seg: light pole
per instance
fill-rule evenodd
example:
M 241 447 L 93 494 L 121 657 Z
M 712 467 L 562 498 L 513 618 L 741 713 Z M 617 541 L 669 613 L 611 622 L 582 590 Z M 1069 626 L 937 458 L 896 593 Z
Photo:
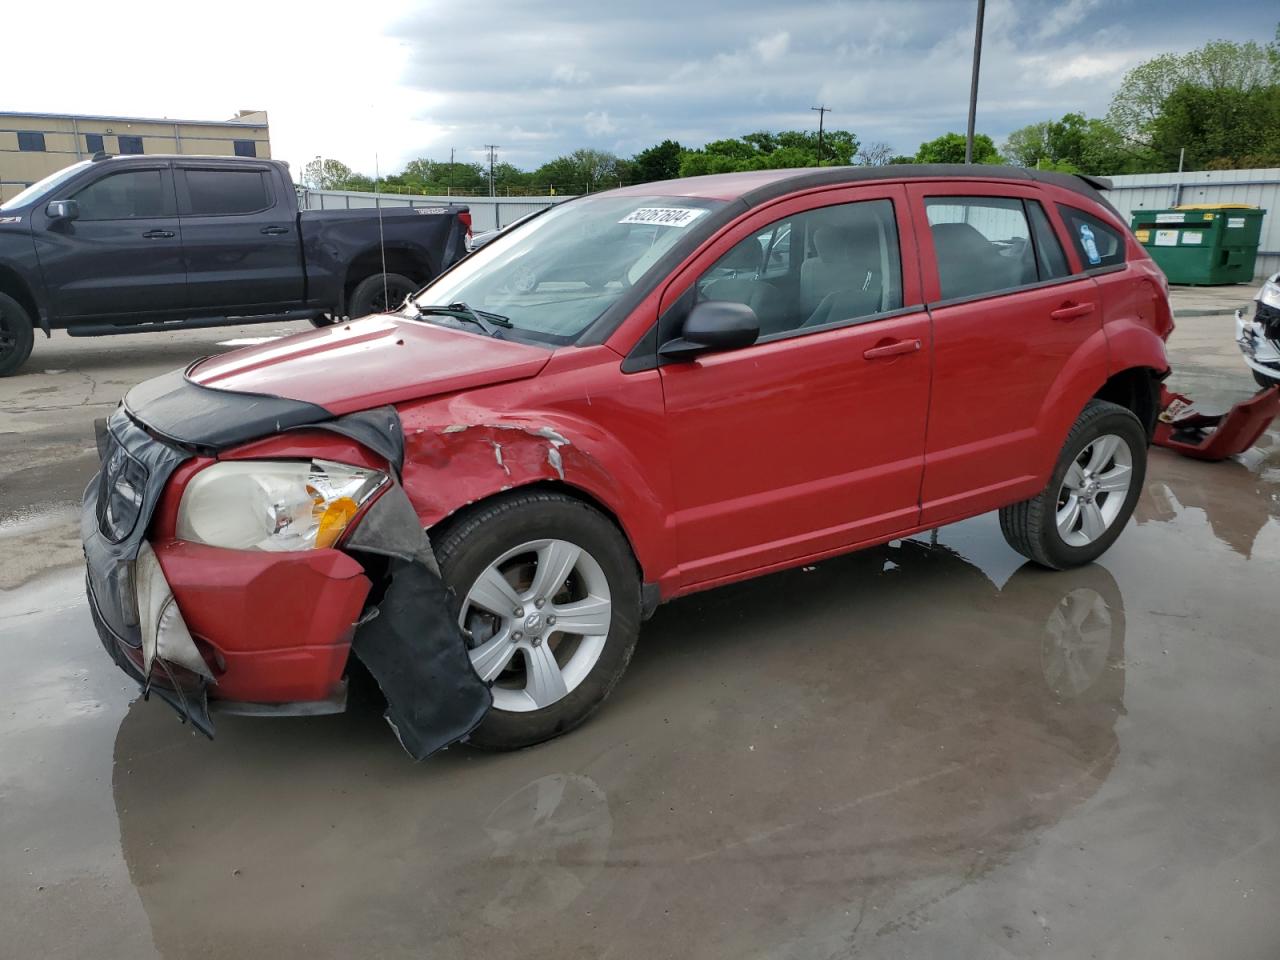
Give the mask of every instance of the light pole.
M 977 0 L 977 11 L 972 68 L 970 96 L 965 154 L 965 164 L 972 164 L 975 131 L 976 109 L 980 66 L 985 0 Z

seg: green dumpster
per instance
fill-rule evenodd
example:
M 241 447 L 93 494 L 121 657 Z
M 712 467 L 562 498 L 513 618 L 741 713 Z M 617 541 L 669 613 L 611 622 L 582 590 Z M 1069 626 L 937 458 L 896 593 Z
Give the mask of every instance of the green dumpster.
M 1135 236 L 1165 273 L 1170 283 L 1188 285 L 1218 285 L 1252 281 L 1265 210 L 1245 205 L 1205 205 L 1182 206 L 1161 210 L 1141 210 L 1134 212 L 1130 223 Z

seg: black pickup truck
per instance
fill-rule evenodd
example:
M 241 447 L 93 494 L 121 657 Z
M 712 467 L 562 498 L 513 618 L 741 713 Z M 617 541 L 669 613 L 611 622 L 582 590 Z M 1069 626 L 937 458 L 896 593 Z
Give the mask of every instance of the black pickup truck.
M 35 329 L 65 328 L 73 337 L 298 319 L 321 325 L 345 316 L 361 316 L 397 303 L 465 255 L 471 215 L 465 206 L 368 209 L 301 211 L 287 166 L 280 161 L 179 156 L 97 157 L 57 171 L 0 206 L 0 376 L 15 373 L 31 353 Z

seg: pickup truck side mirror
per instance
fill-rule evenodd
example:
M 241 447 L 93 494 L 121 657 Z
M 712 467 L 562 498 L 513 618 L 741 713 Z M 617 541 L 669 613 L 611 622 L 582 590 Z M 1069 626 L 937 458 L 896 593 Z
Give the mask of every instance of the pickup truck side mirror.
M 52 220 L 57 221 L 64 220 L 68 221 L 78 219 L 80 212 L 77 200 L 50 201 L 46 208 L 46 215 Z
M 681 330 L 681 336 L 662 345 L 658 351 L 660 357 L 673 361 L 690 360 L 700 354 L 714 350 L 730 349 L 747 346 L 755 342 L 759 335 L 759 320 L 751 307 L 740 302 L 708 300 L 696 304 L 690 311 Z

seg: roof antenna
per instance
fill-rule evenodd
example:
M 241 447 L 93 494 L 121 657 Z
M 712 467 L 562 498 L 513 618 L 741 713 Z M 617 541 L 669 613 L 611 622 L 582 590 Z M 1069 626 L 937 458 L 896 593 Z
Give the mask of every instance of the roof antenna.
M 380 171 L 378 155 L 375 151 L 375 180 L 374 184 L 375 204 L 377 210 L 379 233 L 379 243 L 381 260 L 384 312 L 390 312 L 391 308 L 388 298 L 385 246 L 383 224 L 383 216 L 380 203 L 378 186 L 380 178 Z

